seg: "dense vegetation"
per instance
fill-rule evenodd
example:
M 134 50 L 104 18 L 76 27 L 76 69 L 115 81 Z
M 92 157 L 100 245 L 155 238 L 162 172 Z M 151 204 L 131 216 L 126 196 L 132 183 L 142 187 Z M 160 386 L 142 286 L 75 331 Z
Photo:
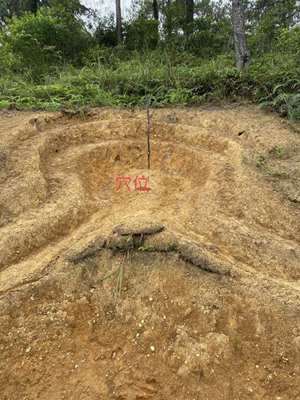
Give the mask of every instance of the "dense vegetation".
M 65 107 L 75 107 L 109 105 L 120 105 L 124 106 L 143 105 L 149 102 L 156 106 L 171 104 L 198 104 L 209 101 L 246 99 L 278 111 L 282 115 L 295 120 L 300 118 L 300 50 L 299 3 L 295 0 L 243 0 L 247 43 L 251 57 L 249 67 L 242 70 L 236 68 L 230 2 L 219 0 L 186 0 L 136 1 L 132 9 L 130 18 L 122 21 L 122 25 L 117 31 L 113 16 L 100 17 L 77 0 L 0 0 L 0 108 L 8 107 L 55 110 Z

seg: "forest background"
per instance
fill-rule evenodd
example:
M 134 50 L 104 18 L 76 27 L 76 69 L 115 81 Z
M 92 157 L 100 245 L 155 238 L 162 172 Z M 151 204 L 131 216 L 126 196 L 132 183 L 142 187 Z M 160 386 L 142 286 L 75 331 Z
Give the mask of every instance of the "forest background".
M 300 1 L 293 0 L 134 0 L 124 16 L 124 3 L 118 0 L 110 5 L 116 11 L 112 14 L 105 5 L 92 8 L 92 2 L 74 0 L 0 0 L 0 108 L 59 110 L 63 108 L 80 109 L 87 106 L 134 106 L 197 105 L 210 102 L 254 102 L 293 120 L 300 120 Z

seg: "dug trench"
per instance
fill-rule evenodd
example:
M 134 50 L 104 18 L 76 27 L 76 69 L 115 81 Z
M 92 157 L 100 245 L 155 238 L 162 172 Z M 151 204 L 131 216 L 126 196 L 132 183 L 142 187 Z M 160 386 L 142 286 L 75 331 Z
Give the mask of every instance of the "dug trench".
M 147 170 L 146 132 L 147 125 L 144 111 L 94 110 L 82 118 L 57 114 L 7 112 L 0 115 L 0 212 L 0 399 L 123 399 L 235 400 L 252 399 L 300 399 L 300 289 L 299 134 L 286 123 L 251 106 L 221 109 L 187 109 L 157 110 L 153 112 L 151 131 L 151 171 Z M 145 175 L 149 180 L 150 191 L 135 191 L 134 178 Z M 130 190 L 125 186 L 116 189 L 116 177 L 130 177 Z

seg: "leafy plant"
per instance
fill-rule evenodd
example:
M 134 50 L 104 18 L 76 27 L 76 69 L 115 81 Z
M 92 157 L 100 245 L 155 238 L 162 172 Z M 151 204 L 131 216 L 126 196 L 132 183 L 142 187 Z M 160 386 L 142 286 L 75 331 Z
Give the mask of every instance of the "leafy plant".
M 74 19 L 59 17 L 55 15 L 46 8 L 41 8 L 36 15 L 27 12 L 21 17 L 18 18 L 14 17 L 4 31 L 0 38 L 0 48 L 6 49 L 7 55 L 11 54 L 17 61 L 16 65 L 11 66 L 13 70 L 22 72 L 27 71 L 32 71 L 31 77 L 36 78 L 44 74 L 49 72 L 49 68 L 67 61 L 78 62 L 89 40 L 88 34 L 83 29 L 81 23 Z
M 269 152 L 269 153 L 277 158 L 283 158 L 283 157 L 285 154 L 285 149 L 283 147 L 279 146 L 274 146 Z
M 259 155 L 256 159 L 256 166 L 259 168 L 261 168 L 265 166 L 266 162 L 266 157 L 263 155 Z

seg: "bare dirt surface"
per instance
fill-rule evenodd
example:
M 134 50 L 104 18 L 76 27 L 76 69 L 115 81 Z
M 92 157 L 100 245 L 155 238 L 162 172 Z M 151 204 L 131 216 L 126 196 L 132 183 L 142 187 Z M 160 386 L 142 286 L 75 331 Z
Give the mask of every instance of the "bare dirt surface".
M 300 129 L 253 106 L 219 108 L 153 110 L 151 129 L 151 170 L 147 171 L 147 123 L 145 111 L 99 109 L 80 115 L 13 112 L 1 112 L 0 120 L 0 400 L 64 399 L 79 400 L 174 400 L 296 400 L 300 397 Z M 135 190 L 135 177 L 148 178 L 149 191 Z M 117 177 L 130 177 L 129 191 L 124 180 Z

